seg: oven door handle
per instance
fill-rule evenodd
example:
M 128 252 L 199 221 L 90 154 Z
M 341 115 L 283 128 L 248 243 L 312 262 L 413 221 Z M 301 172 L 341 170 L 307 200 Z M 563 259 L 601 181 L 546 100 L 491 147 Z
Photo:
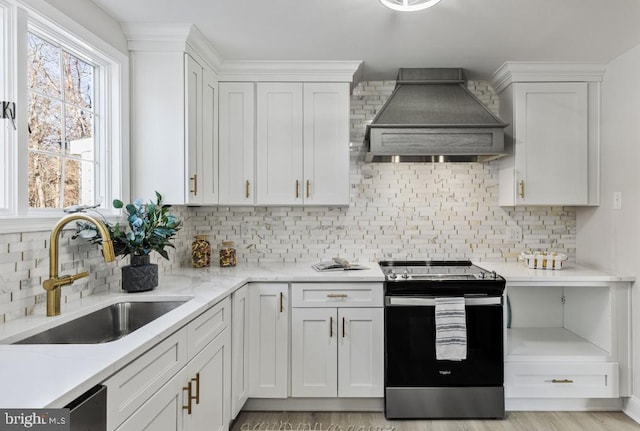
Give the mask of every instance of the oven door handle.
M 435 298 L 413 297 L 385 297 L 385 306 L 435 306 L 436 301 Z M 502 305 L 502 297 L 465 297 L 465 305 L 478 306 L 498 305 Z

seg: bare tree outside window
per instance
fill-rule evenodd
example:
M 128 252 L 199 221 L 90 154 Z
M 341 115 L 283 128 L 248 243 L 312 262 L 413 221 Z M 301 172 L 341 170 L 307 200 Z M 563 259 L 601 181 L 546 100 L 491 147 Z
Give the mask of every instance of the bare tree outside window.
M 75 204 L 95 204 L 95 180 L 97 167 L 94 125 L 95 121 L 94 92 L 95 67 L 40 36 L 29 32 L 28 37 L 29 133 L 28 147 L 29 151 L 28 170 L 28 200 L 30 208 L 61 208 Z

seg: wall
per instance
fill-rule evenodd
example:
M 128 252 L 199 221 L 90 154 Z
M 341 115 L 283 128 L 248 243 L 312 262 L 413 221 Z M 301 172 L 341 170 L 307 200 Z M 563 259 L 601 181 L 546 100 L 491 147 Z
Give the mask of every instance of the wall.
M 640 45 L 615 59 L 608 65 L 602 85 L 601 172 L 601 205 L 596 208 L 577 209 L 577 261 L 620 274 L 633 275 L 640 280 L 640 229 L 637 224 L 640 219 L 640 195 L 638 167 L 640 160 L 640 81 Z M 633 331 L 633 397 L 628 408 L 628 413 L 640 422 L 640 331 Z M 638 328 L 638 313 L 640 309 L 640 297 L 634 288 L 632 294 L 632 313 L 633 327 Z M 613 210 L 613 192 L 623 192 L 622 210 Z
M 214 248 L 224 239 L 237 241 L 238 262 L 283 262 L 314 261 L 339 256 L 356 261 L 373 261 L 390 258 L 425 259 L 466 259 L 500 261 L 515 261 L 522 250 L 540 249 L 564 252 L 574 259 L 576 255 L 576 216 L 574 207 L 540 207 L 502 208 L 498 206 L 498 162 L 454 164 L 369 164 L 362 161 L 362 142 L 366 123 L 371 120 L 393 89 L 394 82 L 362 82 L 354 91 L 352 98 L 352 120 L 351 203 L 348 208 L 278 207 L 206 208 L 173 207 L 173 211 L 185 222 L 168 262 L 156 255 L 152 258 L 160 265 L 161 275 L 179 266 L 190 266 L 190 243 L 195 233 L 209 234 Z M 30 314 L 42 307 L 46 297 L 40 283 L 48 277 L 48 254 L 49 232 L 24 232 L 0 235 L 0 323 Z M 71 231 L 66 231 L 61 242 L 61 275 L 90 270 L 90 277 L 63 288 L 63 302 L 100 292 L 120 289 L 120 269 L 128 260 L 107 264 L 103 263 L 99 249 L 80 240 L 70 241 Z M 497 113 L 497 99 L 485 82 L 470 82 L 468 86 Z M 517 226 L 522 229 L 522 241 L 506 241 L 506 226 Z
M 354 90 L 351 102 L 351 148 L 352 152 L 351 175 L 351 202 L 348 208 L 283 207 L 275 208 L 190 208 L 189 222 L 193 233 L 210 234 L 214 246 L 226 239 L 236 241 L 239 262 L 277 262 L 316 261 L 337 256 L 363 261 L 393 258 L 422 259 L 466 259 L 502 261 L 515 261 L 522 250 L 540 249 L 564 252 L 575 258 L 575 207 L 544 207 L 502 208 L 498 206 L 498 163 L 419 164 L 415 163 L 390 164 L 364 163 L 362 143 L 366 127 L 391 93 L 395 85 L 393 81 L 361 82 Z M 485 81 L 468 82 L 468 87 L 494 112 L 498 112 L 498 99 Z M 511 242 L 505 239 L 507 226 L 517 226 L 522 229 L 523 241 Z

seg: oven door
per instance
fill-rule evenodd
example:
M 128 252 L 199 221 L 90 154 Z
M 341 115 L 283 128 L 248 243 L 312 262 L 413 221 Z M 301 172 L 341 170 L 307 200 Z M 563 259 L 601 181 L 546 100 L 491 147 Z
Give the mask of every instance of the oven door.
M 420 298 L 396 296 L 386 296 L 385 304 L 385 387 L 459 387 L 502 386 L 504 377 L 503 352 L 503 318 L 502 297 L 466 298 L 467 359 L 460 361 L 436 360 L 435 345 L 435 298 Z

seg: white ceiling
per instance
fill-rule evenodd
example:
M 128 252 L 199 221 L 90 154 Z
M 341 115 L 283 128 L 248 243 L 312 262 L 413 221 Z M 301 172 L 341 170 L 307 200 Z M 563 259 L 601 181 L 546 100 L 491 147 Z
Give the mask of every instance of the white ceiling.
M 586 61 L 607 62 L 640 43 L 640 0 L 443 0 L 431 9 L 410 13 L 393 12 L 373 0 L 92 0 L 119 22 L 193 23 L 205 35 L 224 60 L 334 60 L 363 61 L 363 80 L 394 79 L 398 67 L 464 67 L 468 78 L 486 79 L 506 60 L 538 61 Z

